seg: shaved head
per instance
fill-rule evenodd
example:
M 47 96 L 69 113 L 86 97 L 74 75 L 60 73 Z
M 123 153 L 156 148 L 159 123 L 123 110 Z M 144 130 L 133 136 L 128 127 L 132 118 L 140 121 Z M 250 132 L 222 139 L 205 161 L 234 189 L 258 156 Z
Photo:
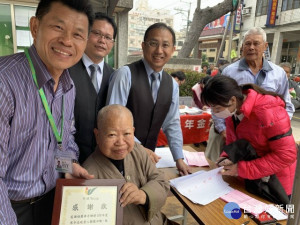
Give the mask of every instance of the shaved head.
M 126 107 L 119 105 L 110 105 L 101 109 L 98 115 L 98 129 L 94 129 L 96 139 L 99 149 L 103 155 L 111 159 L 118 160 L 124 159 L 134 148 L 134 133 L 133 118 L 132 114 Z
M 109 105 L 102 108 L 99 112 L 97 118 L 97 127 L 105 130 L 106 126 L 109 126 L 109 121 L 114 120 L 118 117 L 124 116 L 128 118 L 132 124 L 133 126 L 133 117 L 131 111 L 127 108 L 121 105 L 116 104 L 110 105 Z

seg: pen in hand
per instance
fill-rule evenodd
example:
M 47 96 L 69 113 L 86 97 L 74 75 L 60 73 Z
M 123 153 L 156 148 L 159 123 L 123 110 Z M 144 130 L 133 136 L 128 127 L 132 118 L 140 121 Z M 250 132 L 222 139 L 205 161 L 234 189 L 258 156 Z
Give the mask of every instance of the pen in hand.
M 216 163 L 217 166 L 220 167 L 221 167 L 220 163 L 227 159 L 225 156 L 224 158 L 222 158 L 218 161 Z

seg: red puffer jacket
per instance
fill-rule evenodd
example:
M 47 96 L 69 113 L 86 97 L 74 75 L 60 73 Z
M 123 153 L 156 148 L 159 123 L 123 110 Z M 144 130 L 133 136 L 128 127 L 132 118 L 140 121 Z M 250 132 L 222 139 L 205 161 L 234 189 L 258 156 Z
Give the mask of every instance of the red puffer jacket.
M 287 133 L 290 130 L 291 126 L 289 117 L 284 107 L 284 102 L 279 97 L 275 97 L 268 95 L 262 95 L 251 89 L 246 92 L 247 97 L 244 102 L 241 108 L 241 111 L 244 115 L 244 117 L 235 130 L 233 122 L 231 117 L 226 119 L 226 136 L 227 134 L 226 144 L 230 144 L 238 139 L 245 139 L 251 143 L 260 158 L 249 161 L 242 161 L 238 162 L 238 175 L 243 178 L 252 179 L 256 179 L 271 175 L 275 173 L 288 195 L 292 193 L 293 184 L 295 173 L 297 154 L 295 142 L 292 135 L 283 137 L 276 140 L 268 140 L 273 137 Z

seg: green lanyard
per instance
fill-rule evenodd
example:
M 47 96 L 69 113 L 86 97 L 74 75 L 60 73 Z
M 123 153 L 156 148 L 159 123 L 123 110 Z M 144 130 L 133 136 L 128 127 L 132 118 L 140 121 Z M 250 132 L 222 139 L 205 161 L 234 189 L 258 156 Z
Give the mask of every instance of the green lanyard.
M 40 96 L 49 121 L 58 144 L 61 145 L 62 141 L 63 130 L 64 116 L 64 95 L 62 98 L 62 111 L 61 126 L 61 130 L 60 134 L 59 134 L 53 117 L 48 104 L 45 94 L 42 88 L 40 88 L 39 91 Z M 36 79 L 36 74 L 32 61 L 28 52 L 28 51 L 27 47 L 25 50 L 25 54 L 28 60 L 32 74 L 33 79 L 38 89 L 37 77 Z

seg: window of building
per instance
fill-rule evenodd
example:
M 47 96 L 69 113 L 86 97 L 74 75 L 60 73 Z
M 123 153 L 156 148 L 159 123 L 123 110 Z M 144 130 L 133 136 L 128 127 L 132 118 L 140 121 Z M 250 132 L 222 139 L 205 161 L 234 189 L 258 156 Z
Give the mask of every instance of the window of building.
M 14 53 L 13 39 L 12 28 L 10 5 L 6 4 L 0 4 L 0 56 L 8 55 Z
M 268 14 L 267 13 L 269 2 L 269 0 L 257 0 L 256 11 L 256 16 L 260 16 Z
M 202 52 L 207 52 L 207 49 L 202 49 Z
M 35 15 L 36 7 L 24 6 L 17 5 L 11 4 L 0 4 L 0 56 L 12 54 L 18 52 L 22 52 L 26 47 L 30 47 L 33 43 L 33 41 L 29 27 L 30 23 L 30 18 Z M 14 12 L 14 18 L 11 13 L 12 9 Z M 15 21 L 14 23 L 11 21 Z
M 294 0 L 294 8 L 293 6 L 294 9 L 299 8 L 300 8 L 300 0 Z
M 214 49 L 209 49 L 209 52 L 215 52 L 217 50 L 213 48 Z
M 214 57 L 208 57 L 208 61 L 209 63 L 213 63 L 215 59 Z
M 284 11 L 294 9 L 300 8 L 300 0 L 283 0 L 282 3 L 282 11 Z

